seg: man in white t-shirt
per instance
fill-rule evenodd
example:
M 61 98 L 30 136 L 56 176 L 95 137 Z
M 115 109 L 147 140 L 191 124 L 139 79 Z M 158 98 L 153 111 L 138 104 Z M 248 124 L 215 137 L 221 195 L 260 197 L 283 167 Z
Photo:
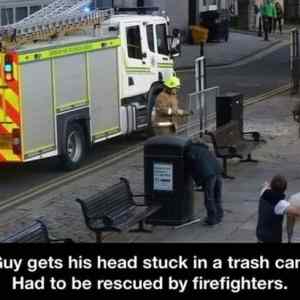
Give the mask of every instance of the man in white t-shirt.
M 296 221 L 297 217 L 299 217 L 297 213 L 293 214 L 289 213 L 288 215 L 287 222 L 287 228 L 288 242 L 291 243 L 292 241 L 293 234 L 294 228 Z M 289 198 L 289 202 L 290 206 L 289 210 L 295 209 L 299 210 L 300 208 L 300 193 L 296 193 Z
M 287 188 L 287 182 L 285 178 L 280 175 L 276 175 L 272 180 L 270 184 L 266 184 L 261 192 L 259 201 L 258 220 L 256 234 L 259 242 L 266 243 L 282 243 L 282 231 L 284 216 L 286 213 L 290 216 L 300 216 L 300 207 L 296 207 L 286 200 L 285 192 Z

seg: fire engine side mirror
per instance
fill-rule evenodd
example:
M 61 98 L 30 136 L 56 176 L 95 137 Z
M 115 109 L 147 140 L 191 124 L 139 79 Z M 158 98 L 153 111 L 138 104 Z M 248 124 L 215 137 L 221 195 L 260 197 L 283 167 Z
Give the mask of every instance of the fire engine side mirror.
M 174 29 L 173 31 L 173 35 L 168 37 L 170 53 L 170 55 L 172 58 L 181 56 L 182 51 L 181 50 L 181 34 L 179 29 Z

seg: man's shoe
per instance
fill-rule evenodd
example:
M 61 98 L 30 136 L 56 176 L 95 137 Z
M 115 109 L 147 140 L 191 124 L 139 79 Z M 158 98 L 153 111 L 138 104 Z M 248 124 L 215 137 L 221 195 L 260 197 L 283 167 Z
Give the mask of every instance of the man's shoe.
M 208 226 L 213 226 L 219 223 L 217 220 L 211 220 L 207 218 L 205 218 L 204 222 L 203 220 L 203 225 Z
M 217 221 L 218 225 L 220 223 L 222 223 L 223 219 L 224 218 L 218 218 Z
M 201 186 L 196 185 L 194 188 L 194 191 L 197 192 L 204 192 L 203 186 L 199 185 Z

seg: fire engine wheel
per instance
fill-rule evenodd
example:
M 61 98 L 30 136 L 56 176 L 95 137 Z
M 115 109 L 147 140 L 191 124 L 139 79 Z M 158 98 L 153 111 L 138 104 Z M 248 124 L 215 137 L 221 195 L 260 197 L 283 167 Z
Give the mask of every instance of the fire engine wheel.
M 63 152 L 62 158 L 63 164 L 65 169 L 70 171 L 79 168 L 82 161 L 85 155 L 85 142 L 84 135 L 82 127 L 78 124 L 74 123 L 69 126 L 68 127 L 66 136 L 64 154 Z

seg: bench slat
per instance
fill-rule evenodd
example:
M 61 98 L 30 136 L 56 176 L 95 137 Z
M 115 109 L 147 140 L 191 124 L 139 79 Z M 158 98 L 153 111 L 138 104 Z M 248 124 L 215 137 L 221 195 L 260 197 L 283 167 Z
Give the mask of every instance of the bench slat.
M 257 132 L 252 132 L 247 134 L 252 134 L 253 140 L 246 140 L 244 137 L 245 134 L 241 130 L 239 122 L 235 121 L 231 121 L 223 126 L 216 129 L 214 133 L 211 132 L 207 133 L 211 138 L 216 156 L 223 159 L 224 177 L 233 179 L 234 178 L 227 175 L 227 159 L 237 158 L 241 159 L 241 162 L 256 162 L 251 157 L 251 153 L 257 146 L 260 142 L 260 134 Z M 242 160 L 245 155 L 249 158 L 246 160 Z
M 40 221 L 36 221 L 35 223 L 16 233 L 10 236 L 2 242 L 5 243 L 49 243 L 50 241 L 47 228 L 45 224 Z
M 142 206 L 138 205 L 134 202 L 132 193 L 128 181 L 122 178 L 119 183 L 107 188 L 103 191 L 96 194 L 86 199 L 77 199 L 81 206 L 86 224 L 88 228 L 96 233 L 97 241 L 101 240 L 97 235 L 102 232 L 114 231 L 118 232 L 127 231 L 136 224 L 144 221 L 149 216 L 158 210 L 161 207 L 157 205 L 149 206 Z M 143 229 L 140 224 L 141 231 Z
M 107 215 L 117 213 L 129 208 L 133 203 L 132 195 L 129 193 L 127 188 L 125 184 L 121 182 L 121 183 L 112 186 L 81 202 L 84 207 L 85 207 L 85 211 L 87 218 L 98 218 L 104 216 L 102 215 Z

